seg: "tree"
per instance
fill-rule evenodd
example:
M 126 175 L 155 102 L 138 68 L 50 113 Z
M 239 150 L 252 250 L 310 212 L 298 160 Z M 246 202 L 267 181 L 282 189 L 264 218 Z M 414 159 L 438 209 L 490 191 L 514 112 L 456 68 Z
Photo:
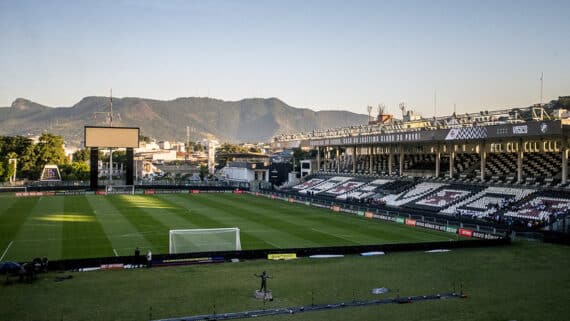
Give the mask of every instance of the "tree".
M 64 142 L 62 136 L 45 133 L 40 136 L 38 144 L 35 147 L 37 163 L 41 164 L 41 166 L 48 164 L 63 165 L 69 162 L 65 154 L 64 147 Z
M 73 152 L 72 158 L 73 162 L 89 162 L 90 158 L 90 151 L 88 148 L 84 148 L 84 149 L 77 150 L 74 154 Z
M 206 165 L 202 164 L 201 166 L 200 164 L 199 174 L 200 180 L 203 181 L 204 179 L 208 174 L 208 169 Z
M 141 135 L 139 135 L 139 142 L 151 143 L 149 142 L 151 142 L 151 138 L 147 136 Z

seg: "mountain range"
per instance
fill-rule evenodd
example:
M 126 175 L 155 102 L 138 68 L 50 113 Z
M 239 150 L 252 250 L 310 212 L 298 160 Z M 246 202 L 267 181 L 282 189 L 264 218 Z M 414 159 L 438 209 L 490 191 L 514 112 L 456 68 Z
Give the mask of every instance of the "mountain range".
M 113 126 L 140 127 L 142 135 L 161 140 L 171 140 L 186 141 L 187 127 L 192 141 L 204 138 L 215 139 L 221 142 L 266 142 L 276 135 L 284 133 L 307 131 L 317 129 L 366 124 L 368 116 L 345 111 L 314 111 L 309 109 L 292 107 L 277 98 L 254 98 L 235 101 L 225 101 L 211 98 L 189 97 L 166 101 L 140 98 L 112 98 L 113 116 Z M 26 136 L 38 135 L 47 132 L 63 136 L 68 145 L 80 147 L 83 139 L 83 128 L 87 125 L 104 126 L 109 125 L 110 101 L 108 97 L 93 97 L 86 97 L 71 107 L 50 107 L 22 98 L 16 99 L 10 107 L 0 108 L 0 135 L 5 136 L 19 135 Z

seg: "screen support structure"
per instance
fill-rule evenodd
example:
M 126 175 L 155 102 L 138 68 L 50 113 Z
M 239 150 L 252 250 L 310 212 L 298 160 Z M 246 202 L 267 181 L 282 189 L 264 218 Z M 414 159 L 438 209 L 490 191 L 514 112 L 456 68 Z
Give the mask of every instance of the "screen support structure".
M 109 185 L 113 184 L 113 161 L 112 156 L 113 150 L 120 148 L 125 148 L 127 156 L 126 173 L 126 185 L 133 185 L 134 149 L 139 147 L 138 139 L 140 135 L 140 129 L 135 127 L 107 127 L 85 126 L 85 134 L 84 138 L 86 148 L 91 148 L 90 159 L 90 188 L 94 190 L 98 189 L 98 164 L 99 158 L 98 153 L 100 148 L 108 148 L 110 152 L 109 177 Z

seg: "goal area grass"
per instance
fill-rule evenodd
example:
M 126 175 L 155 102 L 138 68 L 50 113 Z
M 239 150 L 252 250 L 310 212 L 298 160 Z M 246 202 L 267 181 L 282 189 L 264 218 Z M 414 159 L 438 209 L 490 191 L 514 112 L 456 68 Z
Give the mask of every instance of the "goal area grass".
M 36 257 L 47 257 L 51 260 L 133 255 L 137 247 L 145 253 L 148 248 L 155 254 L 165 254 L 169 252 L 169 231 L 179 229 L 198 229 L 236 227 L 240 229 L 241 245 L 243 250 L 260 249 L 313 247 L 442 241 L 457 238 L 454 234 L 414 228 L 399 224 L 378 221 L 299 204 L 295 204 L 246 194 L 205 193 L 197 194 L 48 196 L 40 197 L 16 197 L 0 196 L 0 253 L 5 253 L 3 261 L 28 261 Z

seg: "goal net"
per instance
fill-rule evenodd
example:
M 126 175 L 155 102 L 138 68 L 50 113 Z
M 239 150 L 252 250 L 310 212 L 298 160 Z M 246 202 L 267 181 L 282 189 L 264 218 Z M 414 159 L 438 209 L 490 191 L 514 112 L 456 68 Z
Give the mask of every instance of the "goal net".
M 239 228 L 235 227 L 233 228 L 225 228 L 195 229 L 170 230 L 169 241 L 169 254 L 196 252 L 234 251 L 237 250 L 241 250 L 240 233 Z
M 134 194 L 134 185 L 107 185 L 105 188 L 106 193 L 109 194 L 127 194 L 131 195 Z

